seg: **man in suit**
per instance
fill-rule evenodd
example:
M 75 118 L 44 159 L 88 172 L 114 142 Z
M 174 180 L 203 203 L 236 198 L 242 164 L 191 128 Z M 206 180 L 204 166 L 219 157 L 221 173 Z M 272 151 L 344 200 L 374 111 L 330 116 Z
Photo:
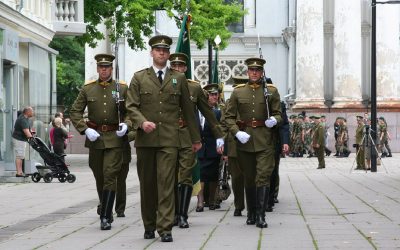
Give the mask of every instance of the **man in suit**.
M 175 203 L 174 194 L 175 178 L 178 150 L 180 146 L 179 135 L 179 125 L 180 109 L 186 122 L 191 136 L 192 150 L 196 153 L 201 147 L 200 137 L 195 117 L 194 108 L 190 98 L 186 79 L 184 74 L 174 71 L 167 67 L 167 61 L 170 55 L 171 37 L 161 35 L 152 37 L 149 41 L 151 48 L 151 55 L 153 59 L 153 66 L 135 73 L 130 84 L 127 101 L 128 117 L 138 129 L 136 135 L 135 144 L 137 156 L 137 168 L 140 184 L 141 207 L 142 217 L 145 229 L 144 238 L 151 239 L 155 237 L 155 229 L 159 233 L 162 242 L 173 242 L 172 229 L 174 218 Z
M 265 212 L 270 190 L 270 179 L 274 166 L 275 145 L 273 143 L 273 132 L 272 127 L 276 126 L 278 122 L 281 122 L 281 111 L 280 96 L 278 90 L 273 86 L 266 86 L 263 80 L 263 66 L 266 60 L 259 58 L 250 58 L 244 61 L 248 68 L 249 83 L 238 86 L 233 90 L 225 117 L 225 121 L 230 133 L 238 139 L 237 149 L 239 165 L 244 173 L 245 181 L 246 197 L 248 212 L 246 223 L 250 225 L 256 224 L 257 227 L 264 228 L 268 226 L 265 220 Z M 241 121 L 236 121 L 239 116 Z
M 176 224 L 181 228 L 189 228 L 188 217 L 188 210 L 193 189 L 192 176 L 193 169 L 195 162 L 195 154 L 192 149 L 189 131 L 186 125 L 187 123 L 182 116 L 179 119 L 179 138 L 181 146 L 178 152 L 178 169 L 176 207 Z M 217 145 L 220 149 L 224 144 L 223 139 L 223 132 L 212 110 L 209 105 L 206 97 L 198 81 L 188 80 L 188 87 L 191 100 L 195 106 L 196 112 L 200 111 L 210 125 L 212 131 L 215 138 L 217 138 Z M 171 67 L 172 69 L 181 73 L 185 73 L 187 69 L 188 58 L 186 54 L 182 53 L 172 53 L 169 58 Z
M 87 82 L 82 88 L 70 111 L 71 120 L 76 129 L 82 134 L 86 135 L 85 147 L 89 147 L 89 165 L 95 177 L 97 190 L 101 204 L 100 210 L 101 230 L 110 230 L 113 219 L 112 214 L 117 184 L 116 179 L 120 172 L 123 158 L 123 147 L 127 140 L 126 132 L 129 124 L 120 122 L 120 117 L 123 118 L 126 112 L 125 105 L 121 100 L 126 98 L 128 86 L 121 82 L 119 88 L 121 99 L 117 100 L 115 92 L 117 88 L 115 80 L 112 79 L 112 64 L 115 56 L 107 54 L 99 54 L 94 57 L 97 62 L 97 71 L 99 74 L 99 79 Z M 88 120 L 83 117 L 86 107 L 88 111 Z

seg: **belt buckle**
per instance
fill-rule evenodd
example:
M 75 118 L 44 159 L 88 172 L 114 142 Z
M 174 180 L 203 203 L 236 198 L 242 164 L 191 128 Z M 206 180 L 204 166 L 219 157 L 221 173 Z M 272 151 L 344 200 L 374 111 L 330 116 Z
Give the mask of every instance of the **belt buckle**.
M 101 126 L 101 131 L 103 132 L 107 132 L 108 130 L 108 126 L 104 124 L 102 125 Z
M 252 128 L 256 128 L 257 126 L 256 122 L 258 122 L 256 120 L 252 120 L 251 122 L 251 126 Z

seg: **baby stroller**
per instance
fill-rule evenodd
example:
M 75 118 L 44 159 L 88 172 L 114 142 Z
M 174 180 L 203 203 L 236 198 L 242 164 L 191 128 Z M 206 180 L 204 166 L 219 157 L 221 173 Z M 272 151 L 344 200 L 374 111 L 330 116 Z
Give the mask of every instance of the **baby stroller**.
M 45 166 L 41 165 L 36 166 L 38 172 L 33 173 L 31 177 L 33 182 L 39 182 L 43 178 L 46 183 L 52 182 L 53 178 L 57 178 L 62 183 L 66 182 L 72 183 L 76 181 L 76 176 L 70 173 L 68 167 L 65 163 L 63 159 L 64 155 L 60 156 L 50 151 L 47 145 L 38 137 L 33 137 L 29 141 L 30 146 L 39 153 L 41 157 L 44 161 Z

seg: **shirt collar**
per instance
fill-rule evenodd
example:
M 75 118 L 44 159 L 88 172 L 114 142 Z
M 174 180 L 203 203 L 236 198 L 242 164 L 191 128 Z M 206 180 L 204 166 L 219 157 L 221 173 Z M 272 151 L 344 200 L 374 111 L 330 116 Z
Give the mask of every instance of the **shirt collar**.
M 154 71 L 157 77 L 158 73 L 158 72 L 160 69 L 163 73 L 162 77 L 164 78 L 165 74 L 166 74 L 167 66 L 163 67 L 165 68 L 159 69 L 153 65 L 154 66 L 152 66 Z

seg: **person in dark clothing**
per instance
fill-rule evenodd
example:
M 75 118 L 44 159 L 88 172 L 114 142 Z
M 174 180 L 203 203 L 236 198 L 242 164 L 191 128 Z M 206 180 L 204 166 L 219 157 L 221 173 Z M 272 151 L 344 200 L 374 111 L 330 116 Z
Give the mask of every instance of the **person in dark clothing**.
M 33 111 L 32 107 L 25 107 L 22 112 L 18 117 L 14 125 L 14 129 L 12 135 L 13 139 L 13 143 L 15 154 L 16 173 L 16 177 L 25 177 L 25 174 L 23 172 L 23 162 L 25 157 L 26 143 L 28 141 L 33 137 L 30 125 L 29 118 L 33 116 Z
M 204 190 L 206 182 L 207 184 L 208 188 L 208 192 L 209 210 L 215 210 L 216 208 L 215 194 L 217 185 L 218 177 L 218 173 L 221 156 L 217 151 L 216 139 L 213 134 L 210 126 L 206 119 L 201 115 L 200 118 L 202 145 L 204 145 L 197 153 L 199 161 L 200 167 L 200 176 L 201 190 L 198 195 L 198 207 L 204 207 Z M 204 89 L 208 92 L 208 100 L 209 104 L 212 108 L 218 121 L 220 121 L 221 115 L 221 111 L 218 106 L 219 94 L 219 89 L 217 84 L 205 85 Z

